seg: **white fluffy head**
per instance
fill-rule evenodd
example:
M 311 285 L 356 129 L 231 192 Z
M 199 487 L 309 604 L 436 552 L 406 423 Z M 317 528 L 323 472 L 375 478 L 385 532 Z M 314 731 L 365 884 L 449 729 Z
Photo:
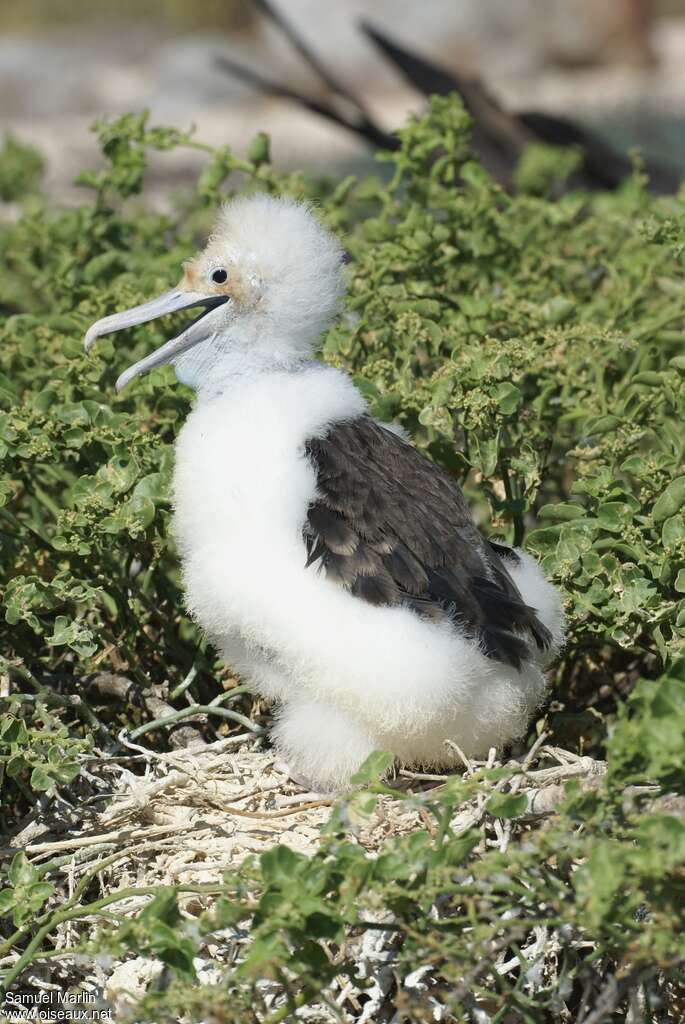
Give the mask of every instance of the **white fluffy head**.
M 310 356 L 321 334 L 338 311 L 344 291 L 342 268 L 342 249 L 336 238 L 324 228 L 308 205 L 289 199 L 260 194 L 233 200 L 223 207 L 205 250 L 186 263 L 181 286 L 191 291 L 227 296 L 229 301 L 206 316 L 214 335 L 175 360 L 178 378 L 195 387 L 202 387 L 205 379 L 217 374 L 225 356 L 243 363 L 286 365 Z

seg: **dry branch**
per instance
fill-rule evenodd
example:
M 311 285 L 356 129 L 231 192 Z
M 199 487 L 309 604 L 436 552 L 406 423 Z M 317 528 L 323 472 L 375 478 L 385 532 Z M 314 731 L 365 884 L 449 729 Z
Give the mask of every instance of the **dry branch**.
M 153 720 L 176 714 L 175 708 L 150 691 L 139 686 L 136 682 L 121 674 L 106 672 L 100 672 L 88 678 L 86 682 L 89 695 L 116 700 L 122 703 L 129 703 L 144 708 Z M 176 749 L 182 749 L 194 745 L 205 743 L 201 727 L 197 724 L 186 721 L 169 732 L 169 744 Z

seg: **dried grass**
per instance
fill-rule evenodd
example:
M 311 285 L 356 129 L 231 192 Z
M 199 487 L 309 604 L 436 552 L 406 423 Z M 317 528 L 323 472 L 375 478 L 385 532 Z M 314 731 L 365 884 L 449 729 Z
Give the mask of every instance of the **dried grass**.
M 124 740 L 129 755 L 95 760 L 87 775 L 93 792 L 81 795 L 81 816 L 74 806 L 65 830 L 63 813 L 41 813 L 15 838 L 13 846 L 23 848 L 34 863 L 49 861 L 60 866 L 63 898 L 67 899 L 88 872 L 94 873 L 92 899 L 137 887 L 220 883 L 225 872 L 280 843 L 308 856 L 317 849 L 321 829 L 330 815 L 333 800 L 306 793 L 290 779 L 258 736 L 246 734 L 179 751 L 156 753 Z M 451 823 L 457 833 L 480 827 L 483 846 L 497 845 L 504 852 L 515 829 L 528 828 L 535 819 L 554 810 L 563 796 L 563 781 L 576 776 L 591 787 L 605 771 L 605 764 L 545 744 L 543 734 L 522 760 L 506 762 L 512 772 L 457 811 Z M 63 969 L 77 974 L 82 986 L 103 995 L 118 1017 L 156 982 L 162 965 L 137 955 L 117 962 L 108 957 L 95 961 L 68 952 L 78 941 L 95 936 L 98 920 L 86 918 L 60 926 L 55 939 Z M 373 812 L 354 818 L 348 822 L 358 842 L 373 856 L 389 838 L 435 825 L 420 803 L 380 796 Z M 387 962 L 392 959 L 393 931 L 380 929 L 360 938 L 357 955 L 359 979 L 372 979 L 372 989 L 365 989 L 364 1009 L 353 1018 L 364 1024 L 382 1004 L 391 975 Z M 201 983 L 218 981 L 221 970 L 241 955 L 235 936 L 221 933 L 208 936 L 195 963 Z M 503 789 L 523 792 L 529 799 L 520 819 L 500 822 L 485 813 L 489 793 Z M 450 777 L 403 770 L 392 783 L 399 791 L 418 793 L 437 787 Z M 185 893 L 178 898 L 182 913 L 194 916 L 211 903 L 211 894 Z M 136 913 L 148 902 L 149 896 L 128 896 L 107 908 L 121 917 Z M 554 937 L 541 930 L 522 954 L 536 962 L 542 945 L 551 956 Z M 344 978 L 334 996 L 341 1006 L 353 1007 L 356 996 Z M 482 766 L 502 767 L 493 750 L 485 763 L 463 759 L 467 776 Z M 26 978 L 27 985 L 46 984 L 38 969 Z M 404 979 L 408 989 L 426 984 L 420 977 Z M 328 1011 L 319 1007 L 309 1019 L 328 1020 Z M 497 969 L 505 975 L 513 966 L 503 961 Z

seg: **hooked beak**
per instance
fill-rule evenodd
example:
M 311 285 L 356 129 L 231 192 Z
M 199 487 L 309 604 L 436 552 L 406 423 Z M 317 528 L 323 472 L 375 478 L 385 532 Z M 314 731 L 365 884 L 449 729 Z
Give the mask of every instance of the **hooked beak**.
M 169 363 L 197 344 L 208 339 L 213 333 L 211 324 L 204 323 L 208 312 L 229 301 L 228 296 L 206 294 L 175 288 L 148 302 L 124 311 L 100 319 L 89 328 L 84 339 L 84 348 L 88 353 L 96 338 L 147 322 L 170 313 L 201 306 L 206 308 L 181 334 L 165 343 L 152 353 L 131 366 L 120 375 L 115 386 L 117 391 L 121 391 L 132 379 L 148 372 L 157 366 Z

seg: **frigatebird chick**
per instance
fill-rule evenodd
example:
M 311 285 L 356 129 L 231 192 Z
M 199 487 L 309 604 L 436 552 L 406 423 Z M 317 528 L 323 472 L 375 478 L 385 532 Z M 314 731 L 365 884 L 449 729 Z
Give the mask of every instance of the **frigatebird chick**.
M 187 263 L 178 287 L 147 303 L 96 322 L 86 334 L 86 349 L 99 337 L 191 306 L 204 309 L 187 329 L 121 374 L 117 389 L 159 364 L 173 363 L 178 379 L 195 390 L 197 399 L 177 439 L 174 487 L 174 530 L 181 556 L 187 606 L 226 660 L 256 691 L 277 703 L 273 740 L 292 771 L 321 791 L 341 787 L 375 748 L 390 751 L 405 764 L 443 766 L 455 758 L 446 740 L 454 740 L 466 755 L 479 756 L 521 734 L 546 691 L 542 667 L 563 641 L 560 599 L 530 555 L 487 542 L 477 530 L 458 484 L 394 429 L 375 421 L 349 375 L 313 359 L 319 338 L 339 310 L 344 292 L 341 247 L 306 205 L 259 194 L 226 204 L 205 250 Z

